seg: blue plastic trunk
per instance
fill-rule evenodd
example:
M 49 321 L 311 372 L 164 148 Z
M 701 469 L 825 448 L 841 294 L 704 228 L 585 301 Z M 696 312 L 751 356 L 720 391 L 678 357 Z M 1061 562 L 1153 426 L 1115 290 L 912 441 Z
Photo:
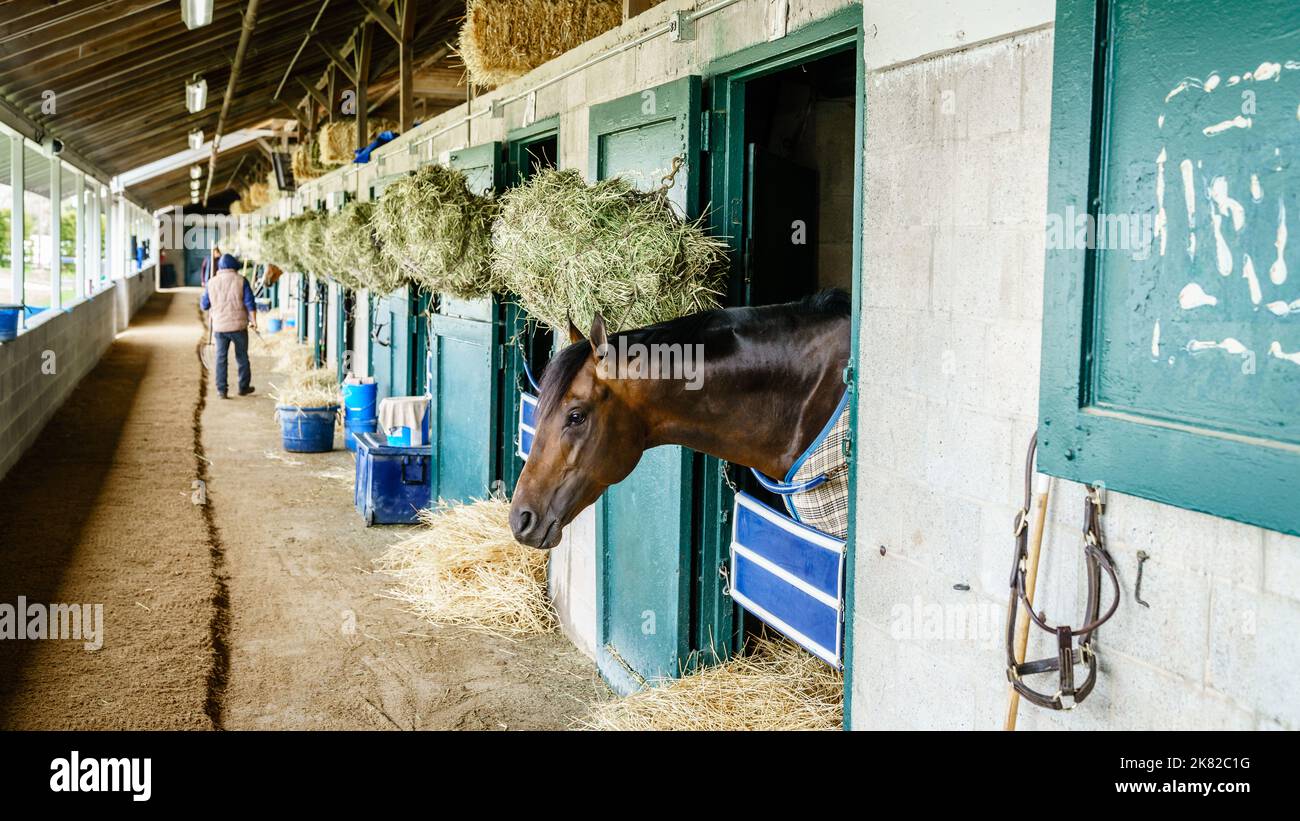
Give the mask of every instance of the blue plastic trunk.
M 356 473 L 354 503 L 367 525 L 412 523 L 417 521 L 419 511 L 430 504 L 430 481 L 432 470 L 431 447 L 404 447 L 388 445 L 381 434 L 370 432 L 356 433 Z

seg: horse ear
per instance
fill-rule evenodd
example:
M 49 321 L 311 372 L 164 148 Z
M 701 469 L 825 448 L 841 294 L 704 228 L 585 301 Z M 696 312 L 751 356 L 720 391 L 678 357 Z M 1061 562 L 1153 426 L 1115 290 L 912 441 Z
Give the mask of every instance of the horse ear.
M 568 324 L 568 334 L 570 344 L 576 344 L 579 342 L 586 340 L 573 322 L 571 317 L 566 317 Z
M 597 358 L 601 357 L 607 345 L 607 337 L 604 320 L 600 312 L 596 312 L 594 316 L 589 338 L 593 351 Z

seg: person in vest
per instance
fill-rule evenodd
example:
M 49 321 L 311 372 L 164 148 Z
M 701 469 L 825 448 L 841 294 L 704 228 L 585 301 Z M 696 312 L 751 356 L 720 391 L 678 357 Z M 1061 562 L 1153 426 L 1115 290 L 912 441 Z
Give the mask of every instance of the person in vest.
M 256 327 L 256 303 L 250 284 L 241 274 L 239 262 L 231 254 L 223 254 L 218 260 L 216 273 L 208 281 L 200 301 L 200 307 L 209 313 L 216 349 L 216 383 L 219 397 L 227 400 L 227 360 L 228 346 L 233 342 L 238 372 L 238 394 L 244 396 L 254 392 L 248 355 L 248 326 Z

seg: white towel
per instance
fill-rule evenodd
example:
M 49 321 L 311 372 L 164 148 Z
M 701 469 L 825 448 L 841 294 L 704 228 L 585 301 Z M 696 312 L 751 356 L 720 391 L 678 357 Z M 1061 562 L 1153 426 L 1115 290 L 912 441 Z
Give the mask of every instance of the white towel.
M 378 411 L 379 423 L 386 434 L 402 427 L 408 427 L 411 432 L 410 446 L 422 446 L 426 445 L 423 428 L 423 420 L 430 403 L 428 397 L 392 397 L 381 400 Z

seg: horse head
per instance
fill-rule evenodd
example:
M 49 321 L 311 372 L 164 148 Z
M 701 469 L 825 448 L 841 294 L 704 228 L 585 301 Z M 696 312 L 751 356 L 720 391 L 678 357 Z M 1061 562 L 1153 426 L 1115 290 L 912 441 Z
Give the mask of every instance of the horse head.
M 514 492 L 510 516 L 511 527 L 517 542 L 546 550 L 558 544 L 565 526 L 601 496 L 605 489 L 627 477 L 638 463 L 647 441 L 648 424 L 635 406 L 628 382 L 607 378 L 600 366 L 608 341 L 602 317 L 597 313 L 587 339 L 569 322 L 570 346 L 556 356 L 543 375 L 531 451 Z

